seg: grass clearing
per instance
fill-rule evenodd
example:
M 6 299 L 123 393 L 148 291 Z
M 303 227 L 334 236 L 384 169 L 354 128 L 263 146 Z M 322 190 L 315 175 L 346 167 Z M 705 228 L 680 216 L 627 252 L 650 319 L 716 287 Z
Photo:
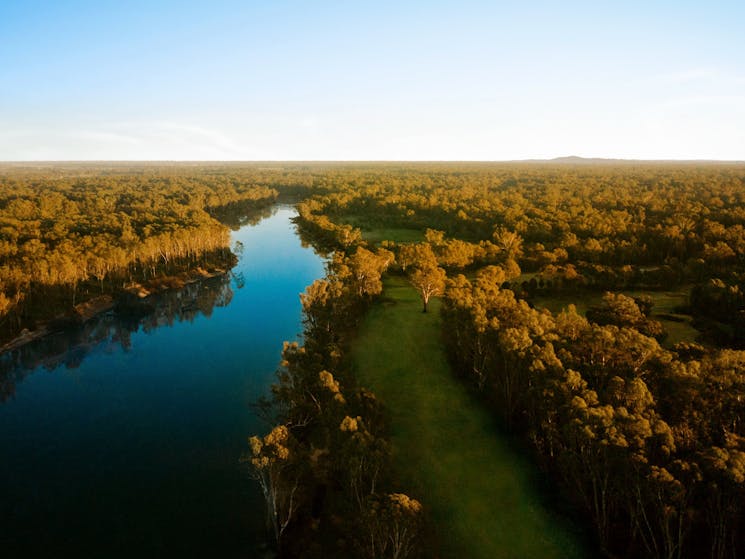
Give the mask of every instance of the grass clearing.
M 384 301 L 372 308 L 360 328 L 351 355 L 360 383 L 374 391 L 386 406 L 391 416 L 395 466 L 402 483 L 401 489 L 422 501 L 436 527 L 442 557 L 490 558 L 561 557 L 584 557 L 581 536 L 573 532 L 565 520 L 551 512 L 544 504 L 536 486 L 539 482 L 535 468 L 502 438 L 492 416 L 451 373 L 441 342 L 441 323 L 438 300 L 430 301 L 430 313 L 422 314 L 418 294 L 401 278 L 388 278 L 385 284 Z
M 414 243 L 424 241 L 424 235 L 422 231 L 417 229 L 395 228 L 361 228 L 363 238 L 367 241 L 377 244 L 384 240 L 393 241 L 397 243 Z
M 669 291 L 624 290 L 620 292 L 625 295 L 634 297 L 644 295 L 651 297 L 654 302 L 651 318 L 660 321 L 668 333 L 662 345 L 669 348 L 679 342 L 694 342 L 701 333 L 692 326 L 692 316 L 677 313 L 675 308 L 687 305 L 691 287 L 681 287 L 680 289 Z M 582 291 L 575 293 L 565 293 L 548 296 L 537 296 L 531 300 L 536 307 L 546 308 L 555 314 L 560 312 L 571 304 L 575 305 L 578 312 L 584 316 L 588 308 L 600 304 L 604 293 L 591 291 Z M 673 316 L 674 320 L 661 315 Z
M 390 227 L 373 224 L 364 216 L 351 214 L 339 217 L 337 222 L 351 225 L 360 229 L 364 240 L 377 244 L 384 240 L 393 241 L 397 243 L 407 243 L 420 242 L 424 240 L 424 231 L 418 228 Z

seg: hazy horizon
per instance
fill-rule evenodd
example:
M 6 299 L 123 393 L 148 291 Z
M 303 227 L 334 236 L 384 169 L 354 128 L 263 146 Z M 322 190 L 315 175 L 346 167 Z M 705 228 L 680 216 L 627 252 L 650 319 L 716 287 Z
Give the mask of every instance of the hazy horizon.
M 574 162 L 585 163 L 614 163 L 682 163 L 745 164 L 745 159 L 633 159 L 606 157 L 563 156 L 544 159 L 529 158 L 521 159 L 496 159 L 492 160 L 464 159 L 457 160 L 451 159 L 293 159 L 176 159 L 82 159 L 36 160 L 32 159 L 22 160 L 0 160 L 0 165 L 29 164 L 105 164 L 109 163 L 122 164 L 257 164 L 265 163 L 270 164 L 286 163 L 291 164 L 320 164 L 324 163 L 337 164 L 370 164 L 379 163 L 404 164 L 409 163 L 418 164 L 422 163 L 445 164 L 472 163 L 494 164 L 507 163 L 570 163 Z
M 628 2 L 613 6 L 581 1 L 501 3 L 474 1 L 343 3 L 278 1 L 273 3 L 218 1 L 206 6 L 196 2 L 95 2 L 73 1 L 7 4 L 0 7 L 0 161 L 512 161 L 569 157 L 662 161 L 742 161 L 745 157 L 745 44 L 740 24 L 745 18 L 745 5 L 735 2 Z

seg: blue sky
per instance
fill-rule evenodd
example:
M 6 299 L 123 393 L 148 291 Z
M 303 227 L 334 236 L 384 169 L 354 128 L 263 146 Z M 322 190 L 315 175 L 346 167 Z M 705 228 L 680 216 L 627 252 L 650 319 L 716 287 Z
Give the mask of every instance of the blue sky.
M 591 157 L 745 159 L 745 2 L 697 1 L 556 2 L 402 1 L 295 2 L 279 0 L 231 2 L 84 2 L 0 1 L 0 160 L 266 160 L 270 159 L 375 160 L 497 160 L 581 155 Z

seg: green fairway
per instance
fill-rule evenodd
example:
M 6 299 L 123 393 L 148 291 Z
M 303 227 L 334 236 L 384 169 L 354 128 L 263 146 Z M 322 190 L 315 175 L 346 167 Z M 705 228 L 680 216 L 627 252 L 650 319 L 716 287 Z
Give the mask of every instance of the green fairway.
M 401 489 L 422 501 L 434 522 L 442 557 L 477 558 L 538 558 L 583 556 L 582 544 L 563 521 L 547 510 L 534 486 L 538 473 L 501 438 L 492 417 L 451 373 L 440 340 L 439 300 L 430 302 L 430 313 L 423 314 L 417 293 L 401 279 L 387 279 L 383 302 L 373 307 L 362 325 L 352 352 L 352 357 L 360 383 L 375 391 L 391 415 L 396 474 L 401 478 Z
M 384 240 L 393 241 L 397 243 L 407 243 L 420 242 L 424 240 L 424 232 L 418 228 L 394 227 L 387 226 L 371 222 L 366 216 L 354 214 L 350 214 L 337 217 L 337 222 L 351 225 L 360 229 L 363 238 L 368 242 L 377 244 Z
M 385 240 L 392 241 L 399 243 L 409 243 L 420 242 L 424 240 L 424 235 L 422 231 L 418 229 L 398 228 L 364 228 L 361 230 L 363 238 L 368 241 L 374 243 L 378 243 Z
M 650 296 L 654 303 L 651 318 L 660 321 L 668 334 L 662 345 L 671 349 L 677 342 L 691 342 L 696 341 L 700 333 L 692 324 L 693 320 L 691 316 L 677 313 L 677 308 L 687 305 L 690 292 L 690 286 L 685 286 L 673 291 L 625 290 L 619 292 L 632 297 L 639 296 Z M 584 315 L 589 307 L 601 304 L 603 292 L 580 292 L 546 295 L 540 295 L 533 298 L 533 304 L 537 307 L 544 307 L 556 315 L 571 304 L 575 305 L 579 313 Z

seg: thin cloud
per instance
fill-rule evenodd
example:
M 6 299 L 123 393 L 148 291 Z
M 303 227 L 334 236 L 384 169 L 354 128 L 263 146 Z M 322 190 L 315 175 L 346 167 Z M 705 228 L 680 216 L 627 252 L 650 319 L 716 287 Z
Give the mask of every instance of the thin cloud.
M 264 159 L 270 155 L 263 150 L 235 139 L 228 134 L 217 130 L 196 125 L 171 121 L 135 121 L 131 122 L 106 122 L 80 129 L 61 123 L 44 127 L 39 126 L 0 130 L 0 159 L 8 160 L 107 159 L 121 159 L 124 153 L 127 159 L 161 159 L 180 160 L 213 159 L 227 160 L 236 159 Z
M 712 68 L 694 68 L 677 72 L 661 74 L 652 77 L 651 81 L 662 84 L 680 84 L 703 81 L 709 81 L 713 79 L 721 77 L 721 73 L 717 70 Z

